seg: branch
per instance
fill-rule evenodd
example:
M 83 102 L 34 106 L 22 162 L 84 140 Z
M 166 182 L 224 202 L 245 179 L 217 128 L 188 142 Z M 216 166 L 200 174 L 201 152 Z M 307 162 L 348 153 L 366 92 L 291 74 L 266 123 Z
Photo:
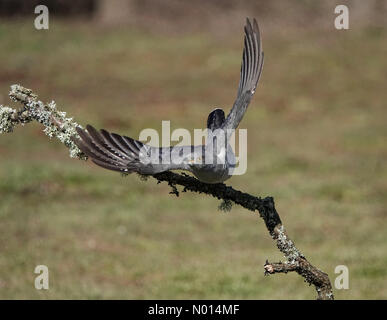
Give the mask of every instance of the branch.
M 273 197 L 260 198 L 234 189 L 222 183 L 214 184 L 206 184 L 187 174 L 177 174 L 170 171 L 156 174 L 152 176 L 158 183 L 167 182 L 172 189 L 172 194 L 179 195 L 176 185 L 184 186 L 182 192 L 188 191 L 206 194 L 224 200 L 220 207 L 224 210 L 230 210 L 232 202 L 254 212 L 258 211 L 266 226 L 271 236 L 276 242 L 278 248 L 286 258 L 286 262 L 272 263 L 266 262 L 264 266 L 265 275 L 278 273 L 297 272 L 310 285 L 314 285 L 318 295 L 317 299 L 329 300 L 334 298 L 330 281 L 327 274 L 313 266 L 297 248 L 287 234 L 275 207 Z M 15 126 L 19 124 L 23 125 L 34 120 L 44 125 L 44 132 L 51 138 L 56 137 L 69 149 L 71 157 L 86 160 L 87 156 L 82 153 L 73 142 L 71 137 L 79 137 L 75 129 L 79 125 L 70 118 L 66 118 L 66 113 L 57 110 L 55 102 L 45 104 L 37 99 L 36 95 L 30 90 L 18 85 L 12 85 L 10 95 L 11 100 L 22 103 L 22 108 L 17 110 L 4 106 L 0 106 L 0 133 L 12 132 Z M 141 177 L 146 179 L 147 175 Z

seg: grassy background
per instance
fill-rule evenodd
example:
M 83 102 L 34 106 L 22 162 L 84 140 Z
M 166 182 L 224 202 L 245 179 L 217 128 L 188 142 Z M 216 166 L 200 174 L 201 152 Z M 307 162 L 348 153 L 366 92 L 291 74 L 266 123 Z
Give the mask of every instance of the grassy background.
M 311 299 L 316 293 L 296 274 L 263 277 L 264 260 L 277 261 L 283 259 L 258 216 L 236 206 L 228 214 L 218 211 L 219 200 L 189 193 L 175 199 L 166 185 L 157 185 L 153 179 L 143 183 L 137 176 L 122 177 L 88 163 L 70 159 L 65 148 L 56 141 L 49 141 L 35 122 L 8 135 L 0 135 L 0 298 L 75 299 L 95 298 L 214 299 Z M 275 197 L 277 208 L 290 235 L 311 262 L 328 273 L 334 283 L 336 265 L 345 264 L 350 270 L 350 290 L 334 290 L 337 299 L 359 298 L 374 299 L 387 298 L 386 194 L 387 190 L 386 149 L 387 54 L 386 29 L 308 31 L 271 33 L 262 26 L 264 34 L 265 68 L 256 95 L 240 128 L 248 128 L 248 173 L 227 181 L 235 187 L 256 195 Z M 6 97 L 11 84 L 18 83 L 35 91 L 43 101 L 55 100 L 59 107 L 83 125 L 88 123 L 134 137 L 144 128 L 161 129 L 161 120 L 172 120 L 172 128 L 202 128 L 207 116 L 214 106 L 224 107 L 228 111 L 235 96 L 239 77 L 243 26 L 224 37 L 202 32 L 170 35 L 130 28 L 101 29 L 92 25 L 69 21 L 54 21 L 47 32 L 34 30 L 31 21 L 8 21 L 0 25 L 0 104 L 15 105 Z M 34 288 L 34 267 L 39 264 L 48 265 L 50 273 L 50 291 L 39 291 Z

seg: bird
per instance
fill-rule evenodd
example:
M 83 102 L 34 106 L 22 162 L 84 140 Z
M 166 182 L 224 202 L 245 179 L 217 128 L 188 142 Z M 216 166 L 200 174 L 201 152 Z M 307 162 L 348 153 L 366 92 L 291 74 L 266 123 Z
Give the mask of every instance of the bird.
M 110 132 L 104 129 L 97 130 L 88 123 L 85 130 L 79 126 L 75 129 L 80 137 L 72 138 L 78 148 L 97 165 L 103 168 L 127 174 L 134 172 L 143 175 L 151 175 L 172 170 L 182 170 L 190 172 L 200 181 L 211 184 L 222 183 L 231 177 L 236 166 L 236 158 L 229 141 L 233 131 L 238 127 L 256 90 L 263 68 L 264 56 L 260 31 L 258 24 L 255 18 L 251 21 L 247 17 L 244 29 L 244 45 L 241 64 L 239 85 L 235 101 L 227 117 L 221 108 L 216 108 L 209 113 L 207 120 L 208 137 L 205 144 L 201 145 L 174 146 L 168 147 L 154 147 L 129 137 Z

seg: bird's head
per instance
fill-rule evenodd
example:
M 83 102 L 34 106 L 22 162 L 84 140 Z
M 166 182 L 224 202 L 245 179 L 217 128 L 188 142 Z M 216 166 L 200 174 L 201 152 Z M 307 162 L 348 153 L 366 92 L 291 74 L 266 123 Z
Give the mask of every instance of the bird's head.
M 207 121 L 207 128 L 213 131 L 220 128 L 221 127 L 225 120 L 225 114 L 223 110 L 219 108 L 215 108 L 209 115 Z

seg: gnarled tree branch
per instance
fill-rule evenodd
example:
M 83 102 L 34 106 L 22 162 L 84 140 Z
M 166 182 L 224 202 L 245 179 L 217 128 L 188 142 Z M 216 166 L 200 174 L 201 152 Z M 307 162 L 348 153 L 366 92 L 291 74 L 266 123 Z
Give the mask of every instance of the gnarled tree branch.
M 276 242 L 278 248 L 286 258 L 286 262 L 272 263 L 266 262 L 264 266 L 265 275 L 279 273 L 296 272 L 304 278 L 307 283 L 315 286 L 319 299 L 327 300 L 334 298 L 330 281 L 328 275 L 312 265 L 296 247 L 293 242 L 288 236 L 282 223 L 278 213 L 275 208 L 273 197 L 260 198 L 234 189 L 222 183 L 214 184 L 206 184 L 186 174 L 178 174 L 171 172 L 164 172 L 153 175 L 158 183 L 167 182 L 172 189 L 172 193 L 179 196 L 177 185 L 183 186 L 183 192 L 190 191 L 209 195 L 224 201 L 223 208 L 229 209 L 232 202 L 254 212 L 258 211 L 266 226 L 271 236 Z M 12 132 L 14 127 L 19 124 L 23 125 L 34 120 L 44 125 L 44 132 L 50 137 L 56 137 L 69 148 L 71 157 L 85 160 L 87 158 L 72 141 L 72 137 L 79 137 L 75 129 L 79 125 L 70 118 L 66 118 L 66 113 L 57 110 L 54 102 L 46 104 L 38 100 L 36 95 L 30 90 L 18 85 L 12 85 L 10 93 L 10 97 L 13 101 L 22 103 L 22 108 L 18 110 L 7 107 L 0 106 L 0 133 Z

